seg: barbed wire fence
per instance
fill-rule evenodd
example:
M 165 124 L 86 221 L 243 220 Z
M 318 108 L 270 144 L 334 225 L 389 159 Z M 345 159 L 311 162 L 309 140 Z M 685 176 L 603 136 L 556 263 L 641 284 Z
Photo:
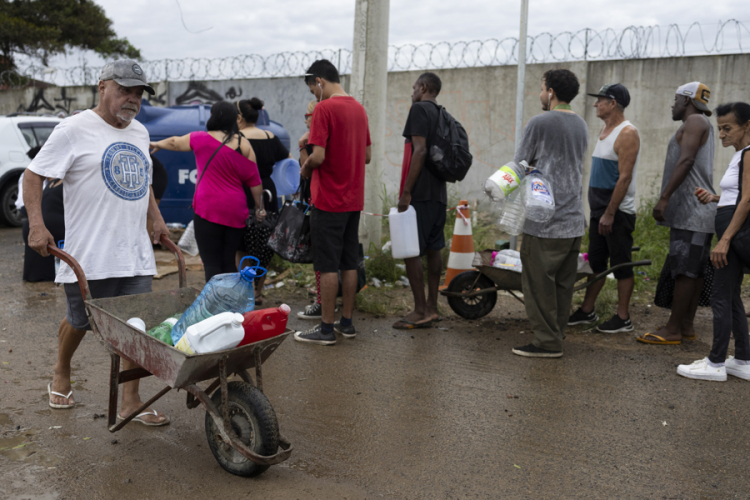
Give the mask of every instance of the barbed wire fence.
M 646 26 L 631 26 L 619 31 L 611 29 L 597 30 L 588 28 L 554 34 L 547 32 L 528 37 L 527 50 L 527 63 L 552 63 L 569 61 L 655 58 L 700 55 L 743 53 L 750 47 L 750 30 L 747 23 L 732 19 L 720 22 L 714 29 L 696 22 L 690 25 Z M 336 64 L 341 74 L 351 74 L 352 53 L 350 49 L 328 49 L 304 52 L 282 52 L 265 56 L 254 54 L 212 59 L 208 58 L 167 59 L 142 62 L 150 81 L 218 80 L 302 76 L 313 60 L 325 58 Z M 389 71 L 401 71 L 511 65 L 517 64 L 519 39 L 511 37 L 500 39 L 412 44 L 389 46 Z M 26 85 L 32 80 L 63 86 L 96 85 L 102 67 L 82 65 L 66 68 L 52 68 L 31 64 L 19 71 L 0 72 L 0 88 L 18 88 Z

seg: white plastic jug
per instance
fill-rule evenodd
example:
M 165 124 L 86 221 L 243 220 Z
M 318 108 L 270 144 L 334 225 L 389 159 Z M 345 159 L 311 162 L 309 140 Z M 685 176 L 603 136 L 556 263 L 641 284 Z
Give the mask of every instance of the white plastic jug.
M 243 326 L 244 316 L 238 313 L 224 312 L 208 318 L 187 328 L 184 335 L 174 347 L 189 355 L 205 353 L 234 348 L 243 340 L 245 334 Z
M 400 213 L 397 207 L 392 207 L 389 214 L 389 220 L 392 248 L 392 257 L 396 259 L 405 259 L 418 257 L 420 253 L 417 224 L 417 215 L 414 207 L 410 205 L 406 211 Z
M 527 161 L 522 161 L 517 165 L 514 161 L 510 161 L 499 169 L 490 177 L 485 181 L 484 190 L 491 200 L 496 201 L 501 201 L 506 199 L 513 191 L 519 187 L 525 176 L 525 171 L 528 166 Z

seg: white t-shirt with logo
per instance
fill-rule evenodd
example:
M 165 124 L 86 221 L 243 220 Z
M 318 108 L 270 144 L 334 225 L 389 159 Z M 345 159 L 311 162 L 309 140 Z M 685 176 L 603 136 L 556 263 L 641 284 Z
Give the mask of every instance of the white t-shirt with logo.
M 75 258 L 82 267 L 88 280 L 156 275 L 155 259 L 146 226 L 152 170 L 149 154 L 149 134 L 142 124 L 134 120 L 123 130 L 112 127 L 93 111 L 89 110 L 60 122 L 28 168 L 40 176 L 62 179 L 65 215 L 65 251 Z M 62 261 L 55 281 L 59 283 L 75 283 L 77 279 L 71 268 Z

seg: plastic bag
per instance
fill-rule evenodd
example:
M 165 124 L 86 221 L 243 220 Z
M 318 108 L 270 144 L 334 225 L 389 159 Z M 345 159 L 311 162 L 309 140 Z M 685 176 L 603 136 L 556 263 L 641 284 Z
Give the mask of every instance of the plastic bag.
M 178 242 L 178 246 L 183 252 L 187 253 L 192 256 L 195 256 L 199 254 L 199 250 L 195 236 L 194 225 L 193 221 L 190 221 L 185 230 L 183 234 Z
M 286 201 L 283 206 L 277 222 L 267 244 L 283 259 L 293 263 L 312 263 L 312 255 L 310 221 L 307 204 L 296 201 Z

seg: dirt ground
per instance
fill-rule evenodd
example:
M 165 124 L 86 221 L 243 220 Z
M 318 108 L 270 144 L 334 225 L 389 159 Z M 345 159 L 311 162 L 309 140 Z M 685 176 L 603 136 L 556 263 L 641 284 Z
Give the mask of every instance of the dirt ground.
M 109 355 L 98 338 L 88 334 L 74 358 L 74 389 L 79 406 L 72 410 L 50 410 L 46 390 L 56 355 L 57 327 L 66 310 L 63 290 L 51 283 L 29 284 L 21 282 L 23 250 L 20 230 L 1 228 L 0 233 L 0 453 L 0 497 L 18 499 L 117 499 L 252 498 L 305 499 L 622 498 L 717 499 L 750 497 L 748 438 L 749 383 L 732 377 L 725 383 L 691 381 L 675 375 L 675 365 L 693 361 L 708 354 L 711 340 L 711 311 L 701 307 L 696 323 L 699 340 L 679 346 L 644 346 L 633 338 L 666 322 L 667 311 L 638 305 L 632 313 L 636 333 L 604 335 L 581 329 L 569 330 L 563 359 L 528 359 L 512 355 L 511 347 L 528 343 L 532 337 L 522 306 L 510 297 L 500 296 L 493 312 L 479 321 L 465 321 L 451 313 L 435 328 L 404 333 L 389 328 L 396 318 L 355 314 L 356 340 L 340 339 L 335 347 L 308 346 L 287 339 L 264 366 L 264 384 L 283 433 L 296 447 L 290 459 L 252 480 L 228 475 L 213 458 L 206 442 L 202 409 L 186 410 L 184 392 L 170 392 L 154 406 L 173 420 L 166 428 L 149 428 L 133 423 L 112 435 L 105 424 Z M 268 299 L 267 306 L 284 299 L 295 313 L 308 303 L 303 290 L 278 289 Z M 177 288 L 176 274 L 154 282 L 154 290 Z M 143 396 L 162 389 L 158 379 L 142 380 Z M 189 272 L 189 284 L 202 284 L 200 271 Z M 295 318 L 289 321 L 293 329 L 313 326 Z

